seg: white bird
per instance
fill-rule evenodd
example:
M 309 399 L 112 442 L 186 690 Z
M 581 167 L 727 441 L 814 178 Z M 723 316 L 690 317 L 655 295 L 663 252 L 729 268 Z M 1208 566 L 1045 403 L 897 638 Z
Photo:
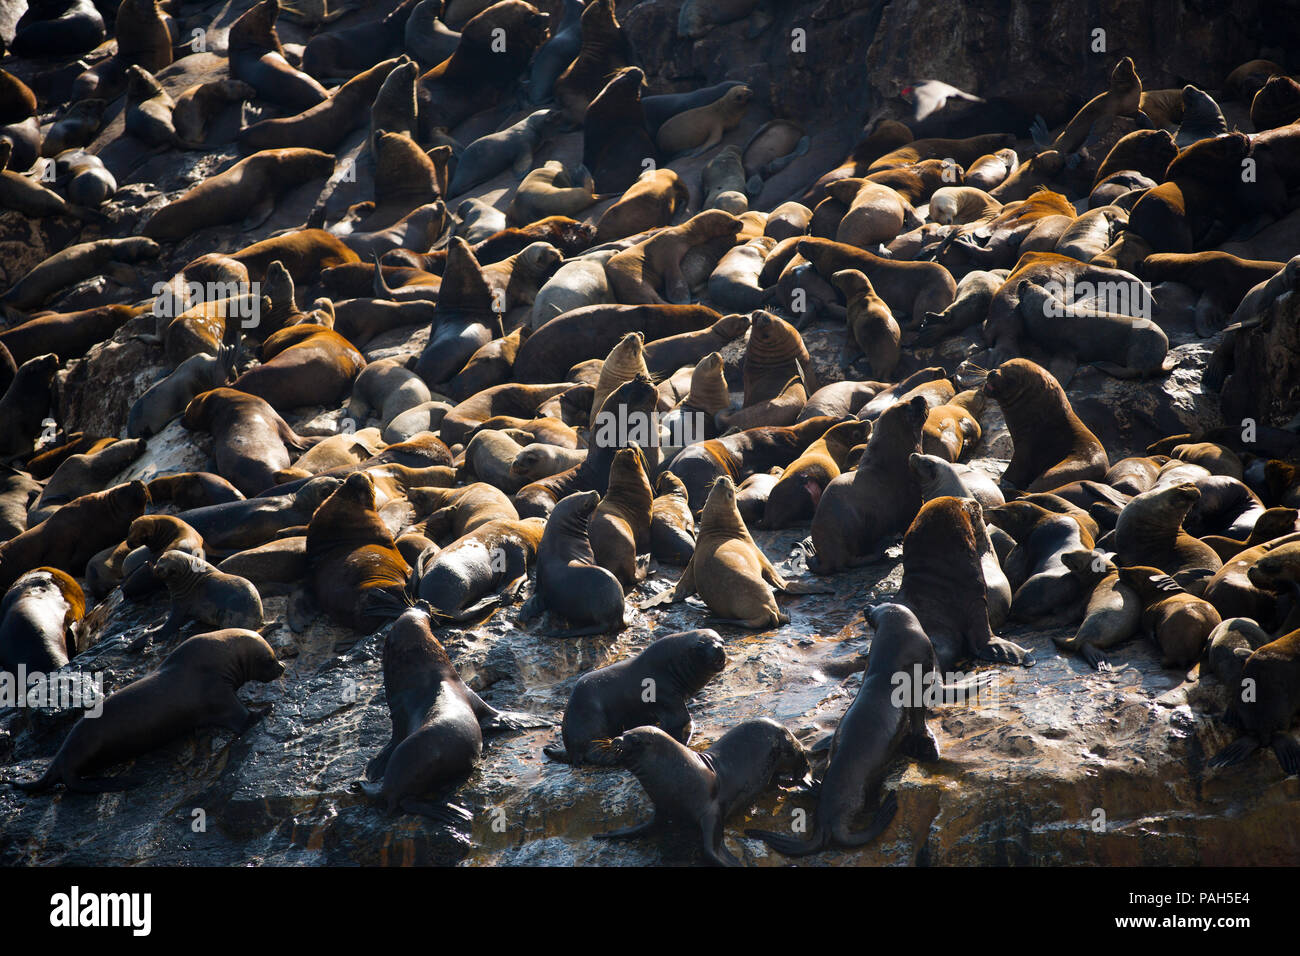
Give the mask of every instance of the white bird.
M 965 92 L 951 85 L 935 80 L 927 80 L 904 88 L 899 95 L 915 107 L 915 121 L 921 121 L 933 113 L 943 108 L 949 99 L 957 98 L 973 102 L 984 102 L 983 98 Z

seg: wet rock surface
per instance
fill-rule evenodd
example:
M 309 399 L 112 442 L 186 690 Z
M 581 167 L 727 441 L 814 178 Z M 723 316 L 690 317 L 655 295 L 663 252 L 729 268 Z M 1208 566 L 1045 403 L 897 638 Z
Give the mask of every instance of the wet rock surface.
M 419 816 L 386 816 L 354 786 L 390 734 L 381 663 L 385 630 L 361 638 L 318 617 L 302 634 L 288 629 L 286 597 L 264 597 L 269 641 L 288 668 L 280 682 L 245 686 L 243 700 L 273 705 L 270 714 L 242 736 L 208 732 L 186 737 L 122 769 L 143 783 L 123 793 L 28 795 L 0 786 L 0 864 L 683 864 L 701 861 L 690 838 L 599 841 L 593 835 L 646 818 L 651 804 L 626 771 L 562 766 L 541 755 L 558 729 L 490 734 L 481 763 L 455 794 L 474 813 L 471 828 L 455 834 Z M 801 861 L 808 864 L 1282 864 L 1300 861 L 1300 783 L 1265 753 L 1226 771 L 1209 771 L 1205 761 L 1233 738 L 1219 720 L 1227 693 L 1213 678 L 1189 682 L 1138 638 L 1111 654 L 1114 671 L 1098 673 L 1051 642 L 1072 628 L 1006 627 L 998 633 L 1033 650 L 1038 664 L 1027 670 L 981 665 L 993 684 L 974 702 L 936 705 L 928 722 L 940 742 L 939 762 L 895 761 L 885 786 L 898 788 L 900 810 L 880 841 L 858 851 L 829 851 Z M 976 2 L 956 5 L 850 0 L 757 4 L 762 19 L 720 25 L 689 41 L 678 35 L 680 1 L 619 3 L 619 11 L 656 93 L 738 78 L 755 86 L 759 105 L 723 142 L 741 144 L 769 116 L 799 116 L 816 128 L 813 147 L 754 202 L 766 210 L 839 159 L 863 119 L 910 77 L 934 73 L 989 97 L 1056 82 L 1068 72 L 1077 90 L 1102 88 L 1112 55 L 1089 58 L 1077 40 L 1097 17 L 1084 5 Z M 825 742 L 856 691 L 870 641 L 861 608 L 896 593 L 902 572 L 897 544 L 883 559 L 828 579 L 835 593 L 781 598 L 791 624 L 757 634 L 723 626 L 729 665 L 692 703 L 696 746 L 706 745 L 743 719 L 767 715 L 787 725 L 808 748 Z M 555 641 L 520 623 L 518 603 L 471 627 L 438 630 L 465 682 L 495 707 L 560 718 L 575 681 L 586 670 L 626 658 L 663 634 L 700 626 L 708 611 L 695 601 L 633 614 L 630 628 L 612 636 Z M 1284 46 L 1300 21 L 1293 4 L 1243 3 L 1219 13 L 1173 0 L 1146 9 L 1106 3 L 1099 13 L 1156 88 L 1223 74 L 1255 54 L 1259 23 Z M 1123 381 L 1083 368 L 1070 380 L 1066 394 L 1115 461 L 1161 436 L 1223 424 L 1218 398 L 1202 391 L 1199 380 L 1220 338 L 1200 339 L 1191 328 L 1171 332 L 1172 372 L 1158 381 Z M 163 370 L 159 350 L 136 339 L 154 325 L 149 316 L 131 322 L 60 374 L 57 416 L 64 430 L 123 435 L 126 411 Z M 101 277 L 55 301 L 61 310 L 84 300 L 146 302 L 151 287 L 203 252 L 230 251 L 302 222 L 324 200 L 332 220 L 350 202 L 369 196 L 370 174 L 360 160 L 358 182 L 308 183 L 280 198 L 273 218 L 251 233 L 236 225 L 208 229 L 139 267 L 130 288 Z M 123 186 L 112 204 L 113 225 L 82 229 L 79 240 L 132 233 L 163 200 L 229 164 L 236 150 L 154 155 L 122 138 L 122 118 L 111 113 L 96 147 Z M 90 613 L 75 670 L 102 673 L 109 692 L 158 667 L 166 650 L 130 655 L 124 646 L 167 613 L 165 597 L 134 605 L 116 592 Z M 76 716 L 70 712 L 23 708 L 0 712 L 0 777 L 33 777 L 54 753 Z M 747 865 L 780 865 L 785 859 L 741 835 L 744 827 L 785 828 L 799 809 L 816 812 L 810 795 L 772 791 L 728 820 L 727 843 Z M 0 215 L 0 258 L 9 281 L 72 240 L 73 223 Z M 209 440 L 172 423 L 118 480 L 206 466 Z M 1237 357 L 1269 382 L 1295 382 L 1292 368 L 1268 357 L 1296 347 L 1293 297 Z M 844 325 L 821 321 L 803 330 L 821 383 L 840 380 Z M 985 437 L 968 462 L 998 475 L 1012 449 L 996 406 L 981 417 Z M 172 94 L 222 73 L 212 52 L 185 57 L 158 75 Z M 420 350 L 428 331 L 422 328 L 386 333 L 364 349 L 370 360 Z M 807 528 L 753 535 L 784 571 Z M 527 114 L 512 105 L 472 119 L 454 132 L 463 143 Z M 953 367 L 980 345 L 973 334 L 911 359 Z M 250 4 L 202 7 L 213 49 L 222 50 L 225 27 Z M 582 136 L 569 133 L 540 150 L 534 162 L 580 160 Z M 515 180 L 507 173 L 475 189 L 473 195 L 504 206 Z M 294 427 L 333 427 L 338 410 L 305 409 L 287 418 Z M 361 158 L 365 131 L 357 130 L 338 147 L 339 169 Z M 1296 411 L 1289 392 L 1257 410 L 1275 425 Z M 671 587 L 680 571 L 661 566 L 633 599 Z M 700 159 L 674 163 L 699 205 Z M 1171 46 L 1166 38 L 1193 8 L 1206 23 Z M 216 123 L 209 142 L 228 142 L 239 121 L 233 108 Z M 793 26 L 804 25 L 811 54 L 789 50 Z M 282 20 L 282 39 L 301 43 L 306 33 Z M 1013 68 L 990 76 L 984 66 L 992 56 Z M 744 347 L 738 341 L 725 352 L 734 365 Z M 824 747 L 813 754 L 815 773 L 824 768 Z M 320 290 L 299 289 L 302 306 Z

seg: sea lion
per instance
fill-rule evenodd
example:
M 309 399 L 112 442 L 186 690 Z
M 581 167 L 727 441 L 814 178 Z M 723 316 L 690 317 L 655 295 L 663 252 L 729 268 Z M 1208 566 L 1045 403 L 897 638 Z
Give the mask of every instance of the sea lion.
M 128 650 L 138 651 L 148 647 L 154 639 L 173 639 L 185 622 L 193 620 L 218 628 L 235 628 L 251 630 L 261 627 L 264 621 L 262 604 L 257 590 L 252 583 L 241 577 L 221 571 L 200 557 L 172 549 L 162 554 L 153 564 L 153 574 L 166 585 L 171 601 L 170 613 L 165 623 L 159 627 L 148 630 L 128 646 Z
M 1095 541 L 1071 516 L 1054 513 L 1033 502 L 1014 501 L 986 511 L 988 522 L 1009 533 L 1017 542 L 1017 546 L 1002 565 L 1015 588 L 1009 612 L 1011 620 L 1030 621 L 1073 616 L 1077 605 L 1085 595 L 1081 592 L 1080 581 L 1062 559 L 1064 553 L 1081 550 L 1091 551 Z
M 1114 546 L 1117 553 L 1117 563 L 1123 567 L 1150 566 L 1172 576 L 1180 585 L 1195 594 L 1201 593 L 1222 564 L 1214 550 L 1182 529 L 1182 521 L 1189 510 L 1202 496 L 1195 484 L 1182 483 L 1152 489 L 1135 497 L 1124 506 L 1115 528 Z
M 393 723 L 393 736 L 377 756 L 367 763 L 363 793 L 382 802 L 390 815 L 399 810 L 433 817 L 444 822 L 464 822 L 467 811 L 428 800 L 461 779 L 473 768 L 482 752 L 484 730 L 522 729 L 549 725 L 548 721 L 525 714 L 495 711 L 465 685 L 431 629 L 429 613 L 421 607 L 403 611 L 386 636 L 383 652 L 384 687 Z
M 515 124 L 471 142 L 460 156 L 448 190 L 448 196 L 455 196 L 509 169 L 521 177 L 532 168 L 534 153 L 559 125 L 562 116 L 557 111 L 542 108 Z
M 1106 553 L 1098 550 L 1074 550 L 1060 554 L 1061 561 L 1078 582 L 1080 592 L 1087 596 L 1083 620 L 1071 638 L 1052 638 L 1061 650 L 1079 653 L 1090 666 L 1097 670 L 1110 670 L 1110 665 L 1102 651 L 1118 644 L 1137 634 L 1144 607 L 1134 590 L 1120 579 L 1118 568 Z
M 259 96 L 277 105 L 296 112 L 306 110 L 326 100 L 328 93 L 313 77 L 291 66 L 286 59 L 274 24 L 280 10 L 277 0 L 261 0 L 240 16 L 230 27 L 227 40 L 230 76 L 234 79 L 246 82 L 256 90 Z
M 1018 308 L 1026 332 L 1033 341 L 1054 354 L 1070 356 L 1080 362 L 1089 362 L 1117 377 L 1130 378 L 1155 374 L 1161 371 L 1169 349 L 1169 340 L 1164 331 L 1152 320 L 1068 305 L 1052 295 L 1048 289 L 1027 279 L 1017 284 Z
M 316 476 L 292 491 L 272 496 L 243 499 L 203 505 L 181 511 L 177 516 L 202 536 L 208 554 L 227 554 L 264 544 L 286 529 L 306 526 L 321 503 L 343 484 L 343 479 L 333 476 Z M 190 487 L 186 496 L 192 495 L 195 491 Z
M 51 353 L 34 357 L 21 364 L 0 401 L 0 421 L 3 425 L 0 435 L 0 458 L 29 453 L 42 430 L 46 414 L 56 403 L 54 399 L 54 378 L 59 368 L 59 357 Z
M 742 429 L 761 426 L 785 426 L 794 424 L 807 398 L 807 392 L 817 390 L 810 357 L 799 333 L 794 326 L 772 313 L 760 310 L 751 317 L 750 333 L 742 363 L 743 401 L 741 410 L 720 412 L 714 417 L 720 429 Z
M 332 330 L 312 323 L 283 328 L 267 337 L 261 349 L 261 364 L 245 373 L 230 384 L 232 389 L 260 398 L 277 411 L 312 405 L 334 405 L 349 394 L 354 380 L 365 365 L 365 358 L 347 339 Z
M 228 480 L 245 495 L 253 495 L 275 484 L 275 474 L 290 464 L 288 449 L 304 451 L 315 442 L 298 436 L 265 400 L 230 388 L 220 387 L 197 395 L 185 408 L 182 423 L 187 429 L 212 433 L 213 456 L 217 465 L 217 473 Z
M 529 518 L 520 520 L 495 519 L 479 525 L 440 550 L 418 569 L 419 577 L 418 594 L 420 599 L 427 602 L 440 620 L 469 621 L 512 598 L 525 582 L 528 567 L 536 556 L 545 526 L 544 519 Z
M 226 480 L 217 475 L 205 472 L 184 472 L 156 477 L 146 483 L 153 503 L 171 503 L 181 511 L 230 502 L 244 500 L 245 496 Z
M 507 222 L 518 225 L 527 224 L 552 215 L 576 216 L 596 202 L 595 184 L 589 172 L 581 167 L 571 174 L 559 160 L 551 160 L 527 173 L 517 188 L 506 211 Z
M 82 589 L 70 575 L 55 568 L 38 568 L 22 575 L 6 591 L 0 604 L 0 670 L 13 675 L 21 665 L 31 672 L 52 673 L 65 665 L 76 652 L 76 627 L 85 615 L 86 603 Z
M 708 297 L 717 307 L 747 312 L 759 308 L 765 299 L 765 292 L 758 282 L 765 258 L 775 245 L 775 241 L 769 237 L 763 236 L 729 249 L 711 273 L 708 282 Z
M 280 194 L 313 179 L 327 177 L 334 168 L 334 155 L 313 149 L 287 148 L 260 151 L 241 160 L 220 174 L 208 178 L 158 210 L 143 227 L 143 234 L 157 241 L 178 241 L 203 228 L 243 220 L 245 228 L 252 228 L 264 222 L 273 213 L 276 199 Z M 264 0 L 262 5 L 276 0 Z
M 588 107 L 615 74 L 632 60 L 630 45 L 616 17 L 614 0 L 597 0 L 586 5 L 580 18 L 580 47 L 576 55 L 554 82 L 553 89 L 557 104 L 572 125 L 580 125 Z
M 977 499 L 985 509 L 996 507 L 1005 503 L 1005 499 L 995 483 L 983 473 L 964 465 L 952 463 L 943 458 L 934 455 L 915 453 L 909 457 L 909 468 L 919 485 L 923 502 L 945 495 Z
M 521 611 L 521 619 L 533 618 L 544 609 L 568 622 L 571 630 L 547 632 L 550 637 L 573 637 L 622 630 L 626 625 L 622 585 L 612 573 L 596 564 L 587 529 L 590 519 L 601 498 L 597 491 L 582 491 L 565 497 L 557 503 L 548 518 L 537 556 L 537 575 L 534 593 Z
M 671 471 L 664 471 L 657 477 L 655 484 L 656 497 L 652 500 L 650 536 L 650 547 L 652 556 L 662 563 L 685 567 L 689 563 L 695 547 L 695 523 L 685 486 Z
M 744 227 L 738 218 L 720 210 L 705 210 L 679 226 L 663 228 L 652 236 L 613 256 L 604 264 L 610 285 L 617 300 L 624 304 L 684 304 L 690 301 L 689 285 L 682 273 L 682 259 L 690 249 L 715 240 L 733 237 Z
M 723 474 L 713 483 L 702 513 L 694 553 L 672 592 L 664 592 L 671 602 L 680 601 L 697 592 L 715 616 L 712 621 L 758 630 L 781 626 L 789 622 L 789 617 L 776 603 L 774 589 L 787 590 L 789 584 L 771 563 L 751 537 L 736 507 L 736 487 L 729 476 Z M 652 598 L 641 607 L 664 602 L 659 598 Z
M 777 779 L 807 787 L 811 781 L 808 761 L 801 745 L 785 727 L 768 717 L 739 723 L 702 753 L 690 749 L 655 727 L 638 727 L 615 738 L 608 745 L 611 761 L 632 771 L 654 803 L 654 814 L 649 821 L 596 835 L 600 839 L 640 836 L 665 824 L 686 823 L 699 832 L 705 857 L 719 866 L 741 865 L 723 844 L 723 828 L 728 815 L 748 805 Z
M 1110 74 L 1108 90 L 1090 99 L 1048 145 L 1045 124 L 1037 123 L 1034 132 L 1035 139 L 1041 147 L 1053 149 L 1063 154 L 1074 153 L 1088 140 L 1102 136 L 1112 124 L 1116 116 L 1136 116 L 1150 124 L 1140 107 L 1142 84 L 1131 58 L 1125 57 L 1119 61 Z
M 867 608 L 863 614 L 875 634 L 862 684 L 837 727 L 830 746 L 830 759 L 818 793 L 816 821 L 809 841 L 787 833 L 746 829 L 746 835 L 759 838 L 782 854 L 789 856 L 809 855 L 834 846 L 852 848 L 872 842 L 883 832 L 897 810 L 897 794 L 882 787 L 889 767 L 897 753 L 904 753 L 922 760 L 938 759 L 938 744 L 925 724 L 924 687 L 912 686 L 910 694 L 898 695 L 897 674 L 926 681 L 939 666 L 934 648 L 915 615 L 903 604 L 889 603 Z M 880 801 L 866 830 L 852 831 L 854 821 L 867 807 L 866 800 L 879 793 Z
M 1250 111 L 1250 118 L 1256 130 L 1261 132 L 1285 126 L 1300 118 L 1300 84 L 1294 78 L 1284 75 L 1276 75 L 1269 78 L 1251 100 Z
M 47 55 L 78 55 L 91 51 L 105 39 L 105 24 L 102 16 L 90 0 L 32 0 L 17 20 L 10 50 L 17 55 L 25 57 Z
M 588 532 L 596 563 L 612 572 L 626 590 L 632 588 L 645 577 L 646 565 L 638 561 L 638 556 L 649 552 L 653 494 L 643 463 L 641 451 L 637 448 L 624 448 L 617 451 L 610 466 L 608 489 L 590 519 Z
M 803 238 L 797 240 L 796 248 L 799 255 L 808 260 L 819 275 L 828 281 L 837 272 L 848 269 L 858 269 L 870 280 L 876 293 L 883 299 L 896 319 L 921 317 L 930 312 L 941 312 L 953 302 L 956 292 L 956 282 L 946 268 L 934 262 L 899 262 L 883 258 L 849 245 L 819 238 Z
M 49 518 L 58 508 L 86 494 L 101 491 L 106 483 L 146 451 L 146 442 L 136 439 L 125 439 L 108 445 L 92 453 L 71 455 L 61 462 L 45 484 L 40 496 L 30 507 L 27 517 L 27 528 L 33 528 Z
M 1241 681 L 1245 664 L 1254 651 L 1275 639 L 1251 619 L 1243 617 L 1225 618 L 1210 634 L 1198 677 L 1211 672 L 1231 693 L 1242 686 Z
M 1156 642 L 1162 653 L 1162 667 L 1189 667 L 1200 658 L 1210 634 L 1221 621 L 1220 615 L 1209 602 L 1186 592 L 1173 578 L 1153 567 L 1137 565 L 1119 568 L 1119 580 L 1134 591 L 1142 608 L 1140 628 Z
M 766 528 L 781 528 L 813 518 L 825 487 L 840 475 L 853 448 L 868 441 L 872 428 L 871 422 L 851 420 L 834 425 L 785 468 L 768 495 L 763 513 L 762 526 Z
M 107 104 L 102 98 L 82 99 L 68 106 L 59 118 L 45 133 L 40 145 L 40 154 L 45 157 L 55 157 L 61 153 L 90 145 L 100 130 Z
M 200 727 L 220 727 L 241 735 L 268 711 L 250 711 L 235 693 L 247 681 L 273 682 L 282 676 L 285 669 L 266 640 L 254 632 L 231 628 L 191 637 L 171 652 L 156 671 L 137 680 L 105 698 L 97 720 L 83 716 L 73 727 L 44 773 L 35 780 L 13 782 L 25 791 L 45 791 L 62 781 L 70 791 L 93 793 L 125 789 L 139 782 L 128 775 L 86 780 L 85 772 L 135 758 Z
M 655 144 L 664 156 L 669 157 L 687 153 L 691 156 L 701 155 L 718 144 L 726 132 L 740 123 L 755 95 L 748 86 L 742 84 L 730 88 L 720 97 L 710 104 L 676 114 L 662 124 L 656 133 Z
M 1077 480 L 1101 480 L 1110 466 L 1104 447 L 1075 414 L 1061 386 L 1049 372 L 1027 359 L 1011 359 L 989 373 L 984 384 L 985 394 L 997 401 L 1007 421 L 1013 444 L 1013 456 L 1003 475 L 1005 484 L 1032 492 L 1046 491 Z
M 493 307 L 497 300 L 484 277 L 483 270 L 467 242 L 457 236 L 451 240 L 447 264 L 428 341 L 413 369 L 432 389 L 446 382 L 463 369 L 475 352 L 494 338 L 501 337 L 503 333 L 501 311 Z
M 411 568 L 396 549 L 393 539 L 375 509 L 375 481 L 367 472 L 361 471 L 352 474 L 317 508 L 308 525 L 306 549 L 312 595 L 319 607 L 332 617 L 362 633 L 368 633 L 399 614 L 412 603 L 407 591 Z
M 920 509 L 903 538 L 903 578 L 897 601 L 913 610 L 933 644 L 940 668 L 947 673 L 957 661 L 969 658 L 1032 667 L 1033 659 L 1028 650 L 992 634 L 984 562 L 995 558 L 983 518 L 983 509 L 976 500 L 943 496 L 927 501 Z
M 639 67 L 629 66 L 619 70 L 590 102 L 583 117 L 583 166 L 592 173 L 596 187 L 601 193 L 627 190 L 647 168 L 645 161 L 658 165 L 659 152 L 646 127 L 644 110 L 641 104 L 641 88 L 645 81 L 644 73 Z
M 458 488 L 418 487 L 407 488 L 407 498 L 419 514 L 425 515 L 423 532 L 435 541 L 455 539 L 489 522 L 496 520 L 518 520 L 518 515 L 508 497 L 500 490 L 484 482 L 475 482 Z
M 58 508 L 47 520 L 0 544 L 0 588 L 7 590 L 23 573 L 46 565 L 72 574 L 82 574 L 89 560 L 101 550 L 126 538 L 130 524 L 143 513 L 149 502 L 148 491 L 142 481 L 130 481 L 105 490 L 84 495 Z
M 127 435 L 132 438 L 147 438 L 162 431 L 171 420 L 184 413 L 190 402 L 200 394 L 226 385 L 232 376 L 235 357 L 233 349 L 222 348 L 216 354 L 200 353 L 187 357 L 170 373 L 152 386 L 130 406 L 127 418 Z
M 85 279 L 103 273 L 126 275 L 119 263 L 134 263 L 158 257 L 160 250 L 156 243 L 144 237 L 105 238 L 69 246 L 43 260 L 12 285 L 0 299 L 4 304 L 20 310 L 28 310 L 40 305 L 56 294 Z M 4 332 L 6 346 L 11 342 L 13 328 Z M 131 307 L 125 306 L 105 307 L 120 313 Z M 42 351 L 57 351 L 72 358 L 74 353 L 50 348 Z
M 1287 732 L 1300 709 L 1296 663 L 1300 650 L 1300 631 L 1293 631 L 1254 650 L 1242 667 L 1240 683 L 1242 691 L 1232 687 L 1225 722 L 1244 731 L 1243 735 L 1212 758 L 1208 765 L 1218 768 L 1234 765 L 1241 762 L 1262 746 L 1271 746 L 1286 775 L 1300 774 L 1300 745 Z M 1244 692 L 1248 686 L 1252 693 Z
M 644 171 L 623 193 L 615 203 L 603 212 L 596 225 L 595 242 L 607 243 L 646 232 L 658 227 L 669 225 L 677 214 L 688 206 L 690 195 L 685 184 L 673 169 L 656 168 Z
M 239 80 L 224 79 L 211 81 L 189 87 L 176 97 L 171 116 L 175 131 L 182 141 L 195 144 L 205 144 L 212 122 L 228 104 L 236 104 L 254 98 L 256 91 L 252 86 Z
M 184 149 L 197 148 L 201 145 L 188 143 L 180 138 L 174 127 L 172 114 L 176 103 L 158 81 L 140 65 L 132 65 L 126 71 L 127 81 L 126 107 L 124 112 L 126 132 L 150 146 Z
M 601 744 L 633 727 L 655 726 L 682 744 L 689 743 L 693 723 L 686 703 L 726 667 L 726 655 L 721 637 L 711 628 L 669 634 L 657 639 L 633 657 L 582 674 L 576 682 L 566 706 L 561 731 L 563 746 L 543 747 L 543 752 L 553 760 L 574 765 L 585 764 L 611 765 L 613 754 Z M 654 687 L 647 700 L 646 686 Z
M 847 321 L 851 337 L 868 361 L 870 374 L 879 379 L 889 380 L 899 360 L 900 330 L 887 304 L 877 295 L 868 278 L 861 271 L 850 269 L 833 273 L 830 280 L 845 296 L 847 303 Z
M 920 492 L 907 464 L 911 454 L 920 452 L 922 430 L 928 411 L 924 398 L 918 396 L 886 409 L 877 420 L 856 469 L 835 478 L 824 489 L 813 516 L 811 542 L 814 553 L 809 562 L 810 570 L 823 575 L 862 565 L 875 557 L 880 538 L 904 531 L 920 508 Z

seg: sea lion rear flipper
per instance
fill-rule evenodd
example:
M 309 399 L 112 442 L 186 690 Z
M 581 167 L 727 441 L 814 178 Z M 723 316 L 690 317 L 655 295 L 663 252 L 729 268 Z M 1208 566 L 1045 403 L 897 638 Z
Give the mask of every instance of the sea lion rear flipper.
M 835 844 L 850 847 L 866 845 L 880 836 L 892 820 L 898 809 L 897 792 L 893 790 L 887 790 L 867 830 L 854 834 L 841 826 L 833 835 Z
M 784 855 L 793 857 L 810 855 L 819 852 L 827 846 L 826 833 L 819 826 L 814 829 L 811 840 L 805 841 L 791 834 L 753 829 L 747 829 L 743 832 L 748 837 L 761 840 L 769 846 Z
M 727 867 L 738 867 L 742 864 L 727 848 L 723 840 L 723 825 L 716 805 L 700 820 L 704 856 L 716 865 Z
M 649 832 L 656 826 L 658 819 L 656 814 L 647 821 L 637 824 L 602 833 L 593 834 L 594 839 L 618 839 L 636 836 Z
M 1028 667 L 1033 666 L 1034 661 L 1030 651 L 1012 642 L 995 637 L 990 637 L 984 647 L 980 649 L 977 655 L 978 659 L 1001 663 L 1005 663 Z
M 1036 145 L 1041 149 L 1047 149 L 1051 147 L 1052 141 L 1048 127 L 1043 116 L 1036 113 L 1034 120 L 1029 129 L 1030 136 Z
M 1288 776 L 1300 774 L 1300 744 L 1290 735 L 1283 733 L 1276 733 L 1271 741 L 1271 745 L 1281 767 Z
M 934 734 L 922 724 L 921 729 L 908 735 L 902 742 L 899 750 L 904 754 L 920 761 L 931 762 L 939 759 L 940 754 L 937 740 Z
M 480 722 L 480 727 L 484 732 L 495 731 L 536 729 L 555 726 L 554 721 L 540 716 L 521 712 L 503 711 L 495 711 Z
M 568 764 L 573 764 L 572 759 L 563 746 L 548 745 L 543 748 L 543 754 L 553 761 Z
M 399 802 L 400 809 L 406 813 L 428 817 L 441 823 L 451 830 L 463 830 L 473 821 L 473 815 L 468 809 L 450 802 L 439 803 L 428 800 L 422 800 L 411 797 L 404 797 Z
M 1242 762 L 1259 748 L 1259 742 L 1252 736 L 1243 736 L 1230 744 L 1209 760 L 1208 765 L 1212 768 L 1221 768 L 1235 765 Z

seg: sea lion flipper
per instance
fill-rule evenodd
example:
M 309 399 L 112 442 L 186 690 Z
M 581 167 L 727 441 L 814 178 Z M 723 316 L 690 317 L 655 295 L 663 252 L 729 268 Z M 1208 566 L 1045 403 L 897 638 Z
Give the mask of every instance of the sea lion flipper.
M 291 595 L 286 611 L 286 616 L 291 630 L 295 633 L 302 633 L 319 613 L 319 608 L 313 596 L 307 588 L 300 588 Z
M 651 831 L 656 825 L 658 821 L 657 814 L 648 820 L 640 823 L 602 833 L 593 834 L 594 839 L 621 839 L 640 835 Z
M 1028 667 L 1033 666 L 1034 661 L 1030 651 L 1014 643 L 997 637 L 991 636 L 984 647 L 978 652 L 979 659 L 1000 663 L 1005 663 Z
M 835 588 L 809 581 L 794 580 L 786 579 L 784 585 L 781 589 L 784 593 L 801 595 L 812 594 L 830 594 L 835 593 Z
M 269 191 L 262 195 L 253 203 L 241 224 L 241 230 L 252 230 L 262 225 L 270 218 L 274 211 L 275 199 L 274 194 Z
M 908 735 L 903 741 L 899 750 L 904 754 L 920 761 L 931 762 L 939 759 L 940 754 L 937 740 L 934 734 L 922 724 L 921 729 Z
M 1242 762 L 1259 748 L 1259 742 L 1252 736 L 1243 736 L 1234 741 L 1209 760 L 1208 765 L 1212 768 L 1221 768 L 1235 765 Z
M 450 802 L 440 803 L 405 796 L 399 803 L 400 808 L 406 813 L 428 817 L 441 823 L 449 829 L 454 830 L 464 829 L 473 819 L 472 813 L 465 808 Z
M 1032 139 L 1037 146 L 1041 149 L 1047 149 L 1051 147 L 1052 141 L 1048 127 L 1044 118 L 1041 114 L 1036 114 L 1033 122 L 1030 127 L 1029 132 Z
M 1276 733 L 1273 737 L 1271 745 L 1281 767 L 1288 776 L 1300 773 L 1300 744 L 1292 737 L 1285 733 Z
M 553 761 L 568 764 L 574 763 L 572 759 L 563 746 L 548 745 L 543 748 L 543 754 Z
M 536 729 L 554 726 L 554 721 L 540 716 L 521 712 L 503 711 L 495 711 L 479 723 L 483 732 L 494 731 Z

